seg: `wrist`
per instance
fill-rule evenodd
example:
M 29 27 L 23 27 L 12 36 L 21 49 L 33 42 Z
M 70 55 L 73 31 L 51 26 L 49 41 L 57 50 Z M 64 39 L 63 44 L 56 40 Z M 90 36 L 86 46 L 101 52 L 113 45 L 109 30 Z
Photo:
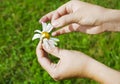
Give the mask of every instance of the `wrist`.
M 106 31 L 111 31 L 115 32 L 120 31 L 120 22 L 108 22 L 110 23 L 106 23 L 102 24 L 101 28 L 105 29 L 103 30 Z
M 113 22 L 117 22 L 115 21 L 119 22 L 118 21 L 120 22 L 120 10 L 108 9 L 104 10 L 107 12 L 104 12 L 102 18 L 103 16 L 103 21 L 104 23 Z
M 120 10 L 106 9 L 106 11 L 107 12 L 103 13 L 102 22 L 102 29 L 103 27 L 105 31 L 120 31 Z
M 94 59 L 90 61 L 89 64 L 87 71 L 88 69 L 87 73 L 88 71 L 87 76 L 87 77 L 99 82 L 103 84 L 119 84 L 120 82 L 119 77 L 120 79 L 120 72 L 116 71 L 112 69 L 111 69 L 103 64 L 102 64 L 97 61 L 94 60 Z

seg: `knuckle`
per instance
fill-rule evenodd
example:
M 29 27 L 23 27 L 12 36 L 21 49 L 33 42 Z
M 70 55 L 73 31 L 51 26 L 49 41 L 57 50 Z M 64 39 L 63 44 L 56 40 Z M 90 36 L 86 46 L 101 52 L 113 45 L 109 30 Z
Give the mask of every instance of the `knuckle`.
M 50 48 L 50 53 L 55 53 L 55 50 L 57 49 L 53 48 L 51 50 Z
M 57 53 L 58 51 L 58 49 L 57 48 L 53 48 L 49 51 L 52 53 Z
M 55 73 L 51 75 L 53 79 L 57 81 L 61 79 L 61 78 L 60 74 L 57 74 Z
M 62 75 L 59 70 L 58 68 L 56 69 L 53 70 L 55 71 L 52 71 L 51 77 L 56 81 L 61 80 L 62 79 Z

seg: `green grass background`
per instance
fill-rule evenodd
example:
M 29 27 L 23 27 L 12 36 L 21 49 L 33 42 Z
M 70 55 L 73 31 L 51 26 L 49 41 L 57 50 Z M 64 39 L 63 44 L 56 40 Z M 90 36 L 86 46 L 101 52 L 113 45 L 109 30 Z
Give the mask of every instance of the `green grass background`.
M 38 40 L 34 41 L 31 41 L 32 37 L 34 34 L 34 30 L 42 28 L 41 27 L 41 26 L 38 22 L 41 17 L 45 14 L 53 10 L 54 10 L 69 0 L 0 0 L 0 84 L 99 84 L 93 80 L 80 78 L 76 78 L 65 80 L 59 81 L 55 81 L 50 77 L 46 71 L 42 69 L 37 60 L 36 57 L 35 51 Z M 87 54 L 93 58 L 110 67 L 117 70 L 120 70 L 120 33 L 114 32 L 107 32 L 102 34 L 94 35 L 89 35 L 81 33 L 72 33 L 59 36 L 58 37 L 60 40 L 58 47 L 67 49 L 71 49 L 81 51 Z M 120 1 L 118 0 L 82 0 L 84 1 L 110 8 L 119 9 L 120 9 Z M 55 60 L 55 58 L 51 57 L 51 58 Z

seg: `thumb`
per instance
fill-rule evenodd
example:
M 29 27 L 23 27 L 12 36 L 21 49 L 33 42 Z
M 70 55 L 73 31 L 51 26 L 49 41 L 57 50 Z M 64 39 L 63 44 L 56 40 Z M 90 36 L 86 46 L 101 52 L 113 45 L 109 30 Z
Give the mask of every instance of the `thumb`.
M 73 23 L 77 23 L 77 18 L 75 16 L 77 15 L 71 14 L 67 14 L 69 15 L 65 15 L 53 21 L 52 24 L 54 27 L 62 27 L 69 24 Z
M 49 54 L 56 56 L 54 57 L 60 58 L 61 54 L 63 50 L 58 48 L 59 47 L 54 47 L 50 45 L 48 45 L 46 46 L 43 42 L 43 46 L 42 44 L 44 51 L 48 52 L 46 53 L 51 53 Z

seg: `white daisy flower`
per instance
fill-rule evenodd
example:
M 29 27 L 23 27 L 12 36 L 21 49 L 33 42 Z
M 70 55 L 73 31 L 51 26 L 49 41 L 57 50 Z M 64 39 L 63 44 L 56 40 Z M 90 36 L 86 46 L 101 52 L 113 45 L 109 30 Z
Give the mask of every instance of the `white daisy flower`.
M 43 30 L 41 31 L 39 30 L 35 30 L 36 34 L 35 33 L 32 39 L 33 40 L 40 38 L 38 39 L 42 40 L 43 44 L 48 48 L 49 46 L 54 47 L 56 47 L 54 46 L 58 44 L 56 43 L 60 40 L 59 39 L 51 37 L 50 38 L 50 34 L 48 34 L 52 31 L 53 27 L 49 22 L 48 26 L 47 23 L 43 23 L 42 21 L 42 26 Z

